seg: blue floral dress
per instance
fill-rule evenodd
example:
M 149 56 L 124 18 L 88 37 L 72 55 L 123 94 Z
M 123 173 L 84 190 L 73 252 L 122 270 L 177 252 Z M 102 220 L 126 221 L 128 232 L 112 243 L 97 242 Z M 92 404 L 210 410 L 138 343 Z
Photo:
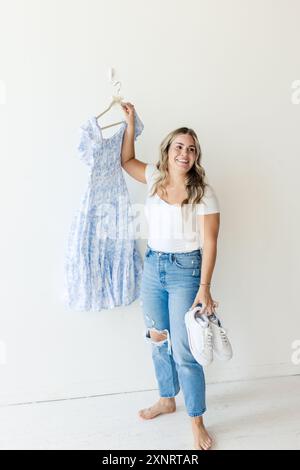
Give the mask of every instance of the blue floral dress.
M 65 280 L 64 297 L 67 306 L 72 309 L 82 311 L 108 309 L 129 304 L 139 297 L 143 263 L 142 258 L 137 248 L 134 230 L 134 220 L 127 187 L 123 175 L 120 156 L 123 137 L 127 125 L 126 121 L 122 121 L 121 126 L 110 138 L 103 138 L 102 132 L 95 117 L 91 117 L 80 127 L 80 138 L 78 149 L 80 159 L 88 165 L 90 169 L 88 187 L 81 201 L 80 207 L 74 217 L 71 226 L 67 242 L 67 250 L 65 264 Z M 135 140 L 143 130 L 144 126 L 135 110 Z

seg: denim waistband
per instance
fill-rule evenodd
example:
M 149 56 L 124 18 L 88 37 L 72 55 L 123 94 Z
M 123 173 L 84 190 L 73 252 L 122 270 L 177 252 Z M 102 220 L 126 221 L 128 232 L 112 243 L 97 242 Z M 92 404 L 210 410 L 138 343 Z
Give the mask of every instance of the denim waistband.
M 171 255 L 189 256 L 193 256 L 198 254 L 202 255 L 202 251 L 201 248 L 192 251 L 186 252 L 166 252 L 154 250 L 148 245 L 147 244 L 145 255 L 147 256 L 151 253 L 152 253 L 158 256 L 164 256 L 168 257 Z

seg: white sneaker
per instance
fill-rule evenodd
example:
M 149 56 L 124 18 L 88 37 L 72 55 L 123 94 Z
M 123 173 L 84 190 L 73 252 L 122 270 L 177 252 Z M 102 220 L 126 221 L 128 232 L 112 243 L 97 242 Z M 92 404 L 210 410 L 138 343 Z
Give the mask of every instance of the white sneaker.
M 215 314 L 207 316 L 213 333 L 213 351 L 217 358 L 223 361 L 227 361 L 231 359 L 233 354 L 231 345 L 227 335 L 226 330 L 222 326 L 219 318 Z
M 200 314 L 201 307 L 196 307 L 193 309 L 188 311 L 185 315 L 185 323 L 187 331 L 189 344 L 191 352 L 198 363 L 203 366 L 207 366 L 212 362 L 213 358 L 213 334 L 212 329 L 210 323 L 208 319 L 205 315 Z

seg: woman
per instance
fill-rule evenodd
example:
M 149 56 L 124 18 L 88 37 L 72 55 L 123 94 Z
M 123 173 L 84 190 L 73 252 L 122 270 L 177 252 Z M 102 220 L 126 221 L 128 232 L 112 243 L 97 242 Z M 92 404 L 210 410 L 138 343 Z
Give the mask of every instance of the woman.
M 141 298 L 146 326 L 146 339 L 152 344 L 152 355 L 160 396 L 158 402 L 148 408 L 139 411 L 139 416 L 144 419 L 152 419 L 160 414 L 174 412 L 176 408 L 175 397 L 182 388 L 186 408 L 191 420 L 195 449 L 208 450 L 212 444 L 212 439 L 204 426 L 203 415 L 206 410 L 205 397 L 205 380 L 202 366 L 196 362 L 190 351 L 184 319 L 185 312 L 201 303 L 208 316 L 213 314 L 217 303 L 213 301 L 210 290 L 210 284 L 216 259 L 220 217 L 218 200 L 212 187 L 205 182 L 205 172 L 201 164 L 201 149 L 194 130 L 183 127 L 172 132 L 162 141 L 160 149 L 160 161 L 156 164 L 147 164 L 135 158 L 134 139 L 134 106 L 129 102 L 121 104 L 128 124 L 124 136 L 121 155 L 123 169 L 136 180 L 148 185 L 148 196 L 145 207 L 149 228 L 149 236 L 144 261 L 144 266 L 141 290 Z M 196 225 L 196 229 L 187 228 L 187 221 Z

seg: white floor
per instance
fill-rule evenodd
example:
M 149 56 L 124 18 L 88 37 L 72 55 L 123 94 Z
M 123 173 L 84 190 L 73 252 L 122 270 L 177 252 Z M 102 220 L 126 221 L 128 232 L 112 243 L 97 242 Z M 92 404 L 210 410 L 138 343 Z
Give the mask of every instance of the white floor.
M 137 410 L 153 403 L 157 398 L 157 391 L 145 391 L 84 398 L 0 407 L 0 449 L 96 449 L 113 450 L 117 449 L 178 450 L 193 449 L 189 418 L 186 413 L 181 392 L 177 398 L 177 410 L 174 414 L 161 416 L 149 421 L 144 421 L 138 417 Z M 215 440 L 214 449 L 300 449 L 300 376 L 290 376 L 256 380 L 207 385 L 207 410 L 205 420 L 208 429 Z

